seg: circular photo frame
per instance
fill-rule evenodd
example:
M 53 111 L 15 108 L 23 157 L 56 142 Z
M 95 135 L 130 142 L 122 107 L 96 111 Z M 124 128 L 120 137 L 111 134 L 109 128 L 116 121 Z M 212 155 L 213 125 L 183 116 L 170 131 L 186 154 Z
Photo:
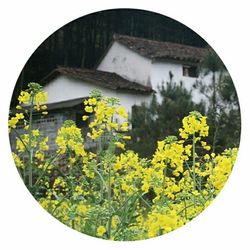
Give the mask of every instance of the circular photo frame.
M 12 153 L 19 174 L 27 188 L 44 209 L 64 224 L 78 231 L 91 236 L 114 241 L 131 241 L 148 239 L 168 233 L 186 224 L 198 215 L 209 205 L 222 189 L 232 170 L 238 151 L 241 128 L 240 106 L 234 84 L 226 67 L 213 49 L 196 33 L 184 25 L 168 17 L 147 11 L 131 9 L 113 9 L 94 13 L 80 18 L 58 29 L 41 44 L 26 63 L 17 81 L 10 104 L 9 123 L 9 134 Z

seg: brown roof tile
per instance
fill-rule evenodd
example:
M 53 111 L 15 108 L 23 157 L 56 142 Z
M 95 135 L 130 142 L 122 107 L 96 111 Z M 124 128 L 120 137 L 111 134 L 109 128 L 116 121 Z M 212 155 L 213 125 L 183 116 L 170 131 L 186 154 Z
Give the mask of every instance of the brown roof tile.
M 138 83 L 134 82 L 132 82 L 123 78 L 115 73 L 106 72 L 97 70 L 84 69 L 80 68 L 62 67 L 58 67 L 42 80 L 41 81 L 42 84 L 45 84 L 52 80 L 57 76 L 61 74 L 67 77 L 95 84 L 96 85 L 116 90 L 120 89 L 123 90 L 130 90 L 148 93 L 150 93 L 153 91 L 151 87 L 148 87 Z
M 207 49 L 180 44 L 176 43 L 159 41 L 142 38 L 128 36 L 124 35 L 114 34 L 114 40 L 120 43 L 141 55 L 151 59 L 169 59 L 178 60 L 197 63 L 201 61 L 204 57 L 206 53 Z

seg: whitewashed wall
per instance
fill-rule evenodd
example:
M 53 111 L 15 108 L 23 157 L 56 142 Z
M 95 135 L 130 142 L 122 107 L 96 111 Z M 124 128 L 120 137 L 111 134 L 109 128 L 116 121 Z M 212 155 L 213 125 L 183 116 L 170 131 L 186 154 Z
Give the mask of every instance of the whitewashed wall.
M 196 82 L 194 81 L 203 79 L 205 83 L 210 82 L 211 76 L 201 77 L 198 78 L 183 76 L 182 67 L 183 64 L 181 62 L 169 61 L 152 61 L 152 60 L 142 56 L 123 45 L 115 41 L 107 53 L 98 66 L 97 69 L 103 71 L 114 72 L 131 81 L 137 82 L 147 86 L 151 85 L 154 90 L 158 92 L 158 86 L 163 82 L 169 82 L 169 72 L 171 71 L 174 77 L 173 81 L 177 83 L 183 82 L 185 88 L 191 91 L 193 84 Z M 199 90 L 193 90 L 193 101 L 198 103 L 205 97 L 200 94 Z M 159 102 L 161 98 L 158 93 L 157 95 Z
M 144 85 L 148 86 L 150 82 L 151 60 L 147 58 L 143 57 L 119 43 L 115 41 L 103 59 L 100 63 L 96 69 L 109 72 L 114 72 L 122 76 L 123 78 L 140 83 Z
M 54 103 L 80 98 L 88 97 L 90 92 L 94 89 L 99 89 L 104 96 L 112 97 L 113 96 L 119 98 L 126 111 L 131 114 L 132 106 L 135 105 L 139 105 L 144 102 L 150 102 L 151 98 L 150 94 L 148 95 L 141 94 L 130 91 L 118 91 L 105 88 L 89 83 L 69 78 L 63 76 L 59 76 L 46 85 L 44 89 L 48 94 L 48 99 L 47 104 Z
M 170 71 L 173 75 L 173 82 L 175 82 L 178 84 L 183 81 L 183 85 L 187 90 L 191 90 L 194 83 L 196 82 L 197 78 L 191 77 L 183 76 L 182 68 L 182 64 L 177 62 L 157 62 L 157 61 L 152 64 L 151 75 L 151 83 L 154 90 L 158 92 L 158 89 L 158 86 L 162 84 L 163 83 L 169 82 L 170 79 L 169 74 Z M 202 97 L 198 90 L 194 91 L 193 92 L 193 101 L 198 102 L 200 101 Z M 158 99 L 160 99 L 159 94 L 159 92 L 158 95 Z
M 169 72 L 171 72 L 173 76 L 173 82 L 175 82 L 178 84 L 183 81 L 183 85 L 187 90 L 191 90 L 194 83 L 198 80 L 202 80 L 206 83 L 210 82 L 211 76 L 211 75 L 205 76 L 207 77 L 201 76 L 197 78 L 185 76 L 183 76 L 183 64 L 179 62 L 161 61 L 156 61 L 152 63 L 151 74 L 151 78 L 150 76 L 152 87 L 153 89 L 158 92 L 158 86 L 162 84 L 163 83 L 169 82 L 170 79 Z M 202 96 L 199 90 L 193 90 L 192 93 L 193 97 L 193 101 L 198 103 L 201 99 L 205 99 L 204 98 L 203 94 Z M 158 94 L 158 100 L 160 100 L 159 93 Z

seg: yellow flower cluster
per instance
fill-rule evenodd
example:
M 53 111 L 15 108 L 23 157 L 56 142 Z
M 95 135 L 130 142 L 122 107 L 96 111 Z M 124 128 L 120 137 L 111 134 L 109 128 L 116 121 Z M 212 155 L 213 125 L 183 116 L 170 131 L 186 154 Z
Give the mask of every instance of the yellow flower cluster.
M 213 160 L 213 163 L 214 167 L 209 169 L 211 172 L 209 176 L 209 180 L 215 188 L 217 193 L 222 189 L 231 172 L 232 167 L 236 159 L 237 153 L 237 149 L 233 148 L 235 149 L 224 151 L 221 155 L 217 155 Z
M 154 155 L 153 154 L 152 165 L 154 166 L 154 170 L 156 171 L 161 170 L 161 171 L 167 166 L 171 167 L 173 171 L 173 175 L 178 176 L 179 176 L 179 174 L 183 172 L 183 163 L 188 160 L 189 151 L 189 147 L 184 147 L 182 143 L 178 142 L 174 142 L 169 144 L 167 142 L 167 144 L 163 141 L 158 141 L 158 146 Z
M 18 98 L 19 104 L 29 104 L 31 96 L 29 92 L 25 91 L 21 91 L 21 92 Z
M 106 228 L 103 226 L 99 226 L 97 229 L 97 234 L 96 235 L 100 237 L 102 237 L 106 231 Z
M 39 91 L 39 92 L 35 94 L 34 99 L 34 103 L 35 101 L 36 105 L 40 105 L 39 106 L 46 102 L 48 97 L 48 96 L 47 92 L 41 91 Z
M 103 98 L 99 95 L 91 95 L 89 99 L 84 101 L 84 113 L 83 120 L 88 120 L 88 129 L 85 134 L 97 142 L 98 148 L 86 149 L 81 129 L 77 127 L 73 121 L 66 121 L 58 131 L 56 139 L 57 150 L 56 154 L 49 157 L 48 137 L 44 136 L 42 131 L 33 127 L 31 122 L 26 126 L 27 131 L 16 139 L 16 149 L 13 153 L 13 157 L 18 168 L 25 181 L 29 179 L 29 186 L 41 205 L 54 216 L 65 224 L 79 231 L 89 235 L 114 240 L 139 240 L 155 237 L 174 230 L 190 221 L 207 207 L 220 191 L 230 174 L 237 155 L 237 149 L 229 149 L 220 154 L 210 153 L 210 147 L 205 140 L 208 135 L 209 128 L 207 124 L 206 117 L 197 112 L 191 112 L 188 116 L 183 118 L 182 127 L 179 131 L 179 138 L 171 136 L 157 142 L 156 150 L 152 157 L 140 158 L 138 154 L 130 150 L 126 150 L 126 141 L 132 138 L 125 133 L 129 127 L 127 113 L 115 98 Z M 19 104 L 31 104 L 33 98 L 35 110 L 44 110 L 48 107 L 42 104 L 47 100 L 47 96 L 39 86 L 31 85 L 30 91 L 22 91 L 19 97 Z M 14 130 L 21 119 L 25 121 L 23 113 L 18 113 L 9 120 L 9 127 Z M 105 135 L 108 141 L 106 146 L 101 145 L 102 140 L 96 140 Z M 34 175 L 28 175 L 30 170 L 34 171 Z
M 72 124 L 72 125 L 61 127 L 58 131 L 58 135 L 56 139 L 56 143 L 58 147 L 58 153 L 63 154 L 65 153 L 67 149 L 68 149 L 75 152 L 76 155 L 84 157 L 86 156 L 86 153 L 84 149 L 83 140 L 82 136 L 81 129 L 77 128 L 75 124 Z
M 23 162 L 18 155 L 13 152 L 12 151 L 12 155 L 15 163 L 18 169 L 19 168 L 24 168 L 24 166 Z
M 116 175 L 114 183 L 114 191 L 116 196 L 121 196 L 121 192 L 125 192 L 129 194 L 130 195 L 137 191 L 141 184 L 141 180 L 143 176 L 143 167 L 140 161 L 138 154 L 136 154 L 132 151 L 129 151 L 124 154 L 123 153 L 118 156 L 117 157 L 115 162 L 113 166 L 114 172 L 115 170 Z
M 170 211 L 165 208 L 166 209 L 161 209 L 164 211 L 157 211 L 157 209 L 153 209 L 148 215 L 146 219 L 145 219 L 140 223 L 143 229 L 147 231 L 147 238 L 150 238 L 158 236 L 169 232 L 175 229 L 179 226 L 178 223 L 178 216 L 176 211 L 174 210 Z
M 41 161 L 42 163 L 45 159 L 45 152 L 49 150 L 48 141 L 48 137 L 43 137 L 45 138 L 40 138 L 40 140 L 38 142 L 38 148 L 35 154 L 35 157 L 36 159 Z M 39 136 L 39 130 L 33 130 L 33 137 L 35 132 L 36 137 L 37 136 Z M 50 168 L 47 169 L 50 170 Z
M 98 100 L 95 98 L 91 98 L 89 99 L 84 101 L 85 109 L 84 107 L 85 112 L 89 113 L 90 114 L 94 113 L 94 120 L 90 122 L 89 127 L 90 129 L 91 127 L 91 134 L 90 132 L 87 134 L 90 138 L 94 140 L 98 138 L 106 132 L 104 131 L 121 131 L 125 132 L 128 131 L 128 124 L 127 120 L 126 120 L 128 116 L 124 108 L 119 106 L 120 107 L 117 107 L 117 103 L 111 98 L 106 98 Z M 121 124 L 117 123 L 119 122 L 114 122 L 115 117 L 117 116 L 121 116 L 124 120 L 125 121 Z M 86 120 L 90 117 L 86 115 L 85 114 L 81 119 Z M 125 147 L 121 144 L 117 144 L 117 147 L 123 148 Z
M 59 195 L 63 195 L 63 193 L 68 191 L 67 183 L 66 183 L 62 177 L 57 177 L 54 182 L 53 185 L 52 190 L 55 191 L 56 194 Z
M 35 83 L 28 83 L 29 89 L 22 91 L 21 92 L 18 98 L 19 103 L 20 104 L 15 107 L 19 110 L 22 109 L 22 104 L 27 105 L 31 105 L 27 108 L 32 109 L 38 111 L 42 110 L 42 114 L 47 116 L 48 112 L 44 110 L 48 109 L 47 108 L 47 106 L 43 104 L 47 102 L 48 96 L 47 92 L 43 91 L 41 86 L 39 84 Z
M 206 117 L 195 111 L 191 112 L 190 111 L 190 115 L 186 117 L 182 120 L 183 128 L 180 128 L 179 130 L 181 138 L 186 139 L 191 135 L 194 135 L 196 132 L 199 137 L 204 137 L 208 136 L 209 127 L 208 126 L 206 121 Z
M 24 152 L 27 147 L 28 147 L 29 141 L 29 134 L 24 134 L 19 137 L 21 138 L 17 138 L 16 143 L 16 150 L 20 153 Z M 37 145 L 36 141 L 33 141 L 32 143 L 32 147 L 36 147 Z
M 15 116 L 10 118 L 8 122 L 9 129 L 9 133 L 11 132 L 11 128 L 16 128 L 16 126 L 19 121 L 24 119 L 24 114 L 22 113 L 16 113 Z

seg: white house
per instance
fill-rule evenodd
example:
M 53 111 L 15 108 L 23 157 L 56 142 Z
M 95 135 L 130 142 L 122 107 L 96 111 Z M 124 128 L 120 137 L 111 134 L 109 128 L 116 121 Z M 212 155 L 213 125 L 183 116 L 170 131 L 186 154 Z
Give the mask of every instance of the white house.
M 98 63 L 96 69 L 109 72 L 114 72 L 126 79 L 130 80 L 130 81 L 139 83 L 145 86 L 151 87 L 154 91 L 158 92 L 158 85 L 159 85 L 170 80 L 170 73 L 173 77 L 173 81 L 177 83 L 183 82 L 185 87 L 190 90 L 195 82 L 201 78 L 202 76 L 198 74 L 198 70 L 197 67 L 204 57 L 207 51 L 207 49 L 168 42 L 163 42 L 141 38 L 114 34 L 112 42 Z M 201 98 L 199 91 L 193 91 L 193 100 L 198 102 Z M 208 78 L 203 80 L 209 80 L 209 76 Z
M 57 131 L 62 125 L 64 121 L 69 119 L 75 121 L 78 127 L 81 127 L 85 138 L 85 147 L 95 147 L 96 143 L 86 136 L 86 128 L 88 124 L 88 121 L 83 121 L 81 117 L 85 114 L 83 101 L 87 98 L 92 90 L 97 89 L 101 91 L 104 96 L 115 97 L 119 98 L 122 106 L 125 107 L 126 111 L 130 114 L 134 105 L 139 105 L 145 102 L 150 102 L 153 91 L 151 87 L 145 86 L 139 83 L 127 80 L 115 73 L 106 72 L 102 71 L 85 69 L 64 67 L 59 67 L 54 70 L 41 81 L 41 84 L 44 85 L 44 89 L 48 94 L 48 100 L 46 103 L 50 114 L 46 116 L 42 116 L 38 113 L 36 117 L 33 118 L 34 126 L 45 132 L 49 139 L 50 150 L 55 150 L 55 140 L 57 135 Z M 14 145 L 14 139 L 11 139 L 13 147 Z
M 48 104 L 66 102 L 71 102 L 75 99 L 80 98 L 86 98 L 92 89 L 100 89 L 105 96 L 115 96 L 120 98 L 122 104 L 130 114 L 134 105 L 139 105 L 144 102 L 147 103 L 151 100 L 152 93 L 156 92 L 159 99 L 158 86 L 161 84 L 170 80 L 170 74 L 174 82 L 178 83 L 182 82 L 185 87 L 190 90 L 195 82 L 201 77 L 198 73 L 197 67 L 204 57 L 206 53 L 207 49 L 167 42 L 161 42 L 147 39 L 115 34 L 111 43 L 102 57 L 99 61 L 95 69 L 91 70 L 87 69 L 60 67 L 56 69 L 41 81 L 49 95 Z M 198 102 L 202 98 L 198 90 L 193 93 L 193 100 Z
M 100 90 L 104 96 L 114 96 L 120 99 L 121 105 L 125 107 L 126 111 L 131 114 L 132 105 L 139 105 L 144 102 L 150 102 L 153 90 L 150 86 L 146 86 L 142 84 L 125 79 L 115 73 L 105 72 L 104 71 L 64 67 L 58 67 L 42 80 L 42 84 L 44 84 L 44 89 L 48 94 L 48 99 L 47 104 L 51 107 L 57 105 L 69 105 L 77 100 L 82 100 L 88 97 L 90 92 L 94 89 Z
M 88 126 L 82 120 L 82 115 L 84 114 L 83 99 L 87 98 L 89 94 L 93 89 L 97 89 L 101 90 L 104 96 L 113 96 L 118 97 L 128 113 L 132 113 L 132 106 L 150 102 L 153 93 L 156 93 L 159 100 L 158 86 L 164 82 L 168 82 L 171 74 L 174 82 L 178 83 L 182 81 L 184 86 L 189 90 L 199 77 L 197 67 L 204 57 L 206 52 L 206 49 L 168 42 L 162 42 L 141 38 L 133 37 L 122 35 L 114 35 L 113 40 L 100 60 L 94 69 L 71 68 L 67 67 L 59 67 L 54 70 L 41 81 L 44 86 L 44 90 L 48 92 L 48 99 L 47 103 L 49 111 L 49 115 L 45 117 L 38 115 L 35 120 L 36 126 L 43 130 L 45 130 L 51 141 L 51 148 L 53 149 L 57 129 L 62 125 L 63 121 L 70 119 L 75 120 L 79 127 Z M 200 101 L 201 97 L 197 90 L 193 95 L 194 101 Z

